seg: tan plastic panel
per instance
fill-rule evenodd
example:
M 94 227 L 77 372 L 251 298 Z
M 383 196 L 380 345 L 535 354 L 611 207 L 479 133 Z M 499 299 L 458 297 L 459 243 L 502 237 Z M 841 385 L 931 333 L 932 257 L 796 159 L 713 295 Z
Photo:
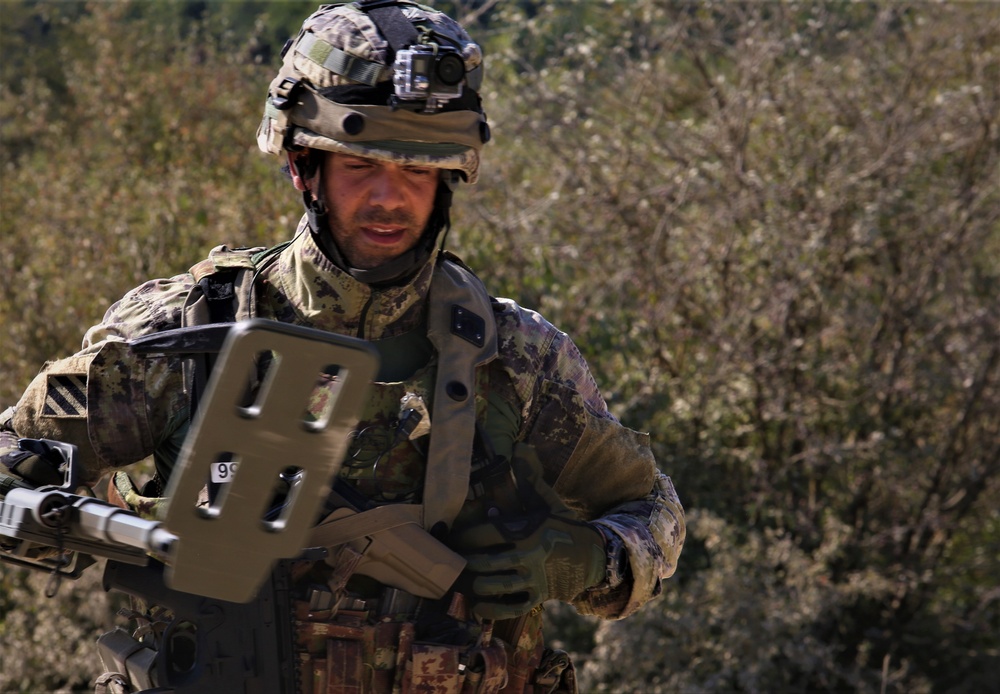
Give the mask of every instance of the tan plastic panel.
M 253 598 L 276 560 L 298 556 L 343 460 L 350 433 L 354 430 L 378 365 L 377 354 L 369 342 L 272 321 L 257 319 L 236 324 L 229 334 L 166 492 L 170 499 L 164 525 L 179 538 L 166 573 L 171 588 L 229 601 L 246 602 Z M 324 426 L 307 420 L 310 398 L 323 371 L 331 366 L 338 367 L 335 398 Z M 211 507 L 198 507 L 196 499 L 210 477 L 212 465 L 231 454 L 238 463 L 237 470 Z M 303 471 L 277 520 L 265 520 L 280 474 L 290 466 Z M 269 351 L 276 356 L 252 406 L 242 406 L 255 357 Z

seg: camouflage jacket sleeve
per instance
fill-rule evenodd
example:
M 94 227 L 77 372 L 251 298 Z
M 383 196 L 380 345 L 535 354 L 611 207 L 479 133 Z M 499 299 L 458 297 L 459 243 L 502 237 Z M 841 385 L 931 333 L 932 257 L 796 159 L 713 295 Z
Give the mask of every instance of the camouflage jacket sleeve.
M 109 469 L 137 462 L 147 457 L 185 421 L 188 403 L 179 359 L 160 356 L 149 358 L 138 357 L 130 351 L 126 341 L 143 335 L 180 326 L 181 309 L 191 286 L 191 275 L 181 275 L 171 279 L 150 281 L 131 291 L 108 309 L 101 323 L 86 332 L 81 351 L 72 356 L 46 363 L 19 400 L 10 424 L 17 436 L 65 441 L 77 445 L 86 483 L 93 484 Z
M 583 518 L 594 522 L 607 540 L 609 569 L 607 581 L 577 597 L 574 603 L 579 612 L 614 620 L 630 615 L 661 592 L 661 581 L 674 573 L 685 536 L 684 512 L 669 477 L 658 470 L 650 449 L 648 435 L 627 429 L 610 414 L 586 362 L 570 338 L 536 314 L 501 299 L 497 311 L 500 358 L 521 406 L 522 439 L 535 447 L 544 466 L 545 477 L 568 506 Z

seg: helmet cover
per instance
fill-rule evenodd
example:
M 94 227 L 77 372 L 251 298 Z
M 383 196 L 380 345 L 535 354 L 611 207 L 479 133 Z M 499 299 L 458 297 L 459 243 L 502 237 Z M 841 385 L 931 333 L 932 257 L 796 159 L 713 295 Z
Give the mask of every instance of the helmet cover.
M 470 184 L 478 179 L 479 151 L 489 138 L 489 131 L 477 92 L 482 72 L 482 51 L 459 24 L 442 12 L 405 0 L 396 2 L 406 20 L 412 23 L 421 45 L 439 46 L 460 56 L 465 69 L 460 96 L 446 101 L 440 110 L 420 110 L 402 105 L 393 96 L 393 46 L 361 2 L 342 5 L 324 5 L 305 20 L 299 33 L 285 48 L 281 70 L 270 86 L 264 116 L 257 133 L 258 145 L 263 151 L 277 154 L 283 151 L 310 148 L 372 158 L 402 164 L 427 166 L 460 172 Z

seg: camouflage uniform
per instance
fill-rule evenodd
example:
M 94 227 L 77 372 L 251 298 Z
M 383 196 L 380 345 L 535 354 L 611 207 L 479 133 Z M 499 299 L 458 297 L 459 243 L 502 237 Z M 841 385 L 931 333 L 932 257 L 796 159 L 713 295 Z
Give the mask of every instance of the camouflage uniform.
M 569 507 L 597 523 L 609 541 L 609 554 L 620 545 L 628 555 L 627 572 L 581 594 L 573 603 L 580 612 L 612 619 L 628 616 L 661 591 L 661 580 L 673 574 L 684 537 L 683 511 L 668 477 L 657 471 L 645 436 L 628 430 L 612 418 L 586 365 L 572 341 L 537 314 L 502 298 L 493 304 L 499 337 L 499 356 L 485 368 L 489 393 L 477 388 L 477 411 L 484 422 L 497 417 L 507 426 L 489 425 L 491 432 L 509 432 L 496 446 L 509 451 L 515 440 L 535 445 L 545 466 L 545 476 Z M 163 469 L 175 455 L 189 419 L 189 399 L 180 362 L 174 358 L 136 358 L 124 342 L 149 333 L 180 327 L 183 308 L 196 280 L 189 272 L 169 279 L 153 280 L 133 290 L 110 308 L 101 323 L 87 331 L 81 353 L 46 365 L 19 402 L 11 424 L 18 436 L 77 442 L 91 484 L 111 470 L 156 455 Z M 321 254 L 308 234 L 301 234 L 258 275 L 255 315 L 381 342 L 420 329 L 424 316 L 433 260 L 407 285 L 376 290 L 349 277 Z M 368 494 L 397 494 L 403 502 L 422 480 L 419 456 L 393 450 L 386 462 L 395 475 L 387 488 L 366 487 L 362 467 L 347 465 L 340 474 Z M 385 407 L 371 406 L 358 430 L 377 425 Z M 415 388 L 417 377 L 401 380 L 403 390 Z M 79 384 L 75 398 L 67 395 L 70 383 Z M 392 391 L 387 400 L 398 403 L 398 392 Z
M 339 477 L 379 505 L 421 503 L 427 452 L 415 441 L 393 439 L 401 396 L 411 394 L 425 400 L 434 428 L 434 382 L 441 365 L 426 332 L 433 280 L 444 262 L 435 239 L 401 282 L 362 282 L 324 247 L 316 210 L 308 212 L 291 243 L 262 255 L 219 248 L 188 273 L 146 283 L 124 295 L 85 336 L 81 352 L 45 365 L 12 412 L 0 418 L 0 456 L 16 445 L 15 436 L 61 440 L 77 444 L 87 483 L 96 483 L 103 474 L 153 456 L 159 481 L 167 477 L 185 436 L 191 415 L 190 385 L 179 357 L 133 355 L 126 341 L 162 331 L 208 321 L 191 304 L 201 278 L 218 268 L 240 266 L 250 269 L 236 289 L 247 300 L 243 314 L 372 340 L 383 356 L 383 366 Z M 625 618 L 661 592 L 661 581 L 673 574 L 684 539 L 684 514 L 669 478 L 657 470 L 645 435 L 628 430 L 613 418 L 574 342 L 539 315 L 503 298 L 489 301 L 497 333 L 497 357 L 475 369 L 474 414 L 497 456 L 509 459 L 525 444 L 537 452 L 543 479 L 577 518 L 591 522 L 604 540 L 607 562 L 604 579 L 571 599 L 578 611 L 608 619 Z M 478 173 L 480 148 L 489 135 L 479 106 L 425 113 L 337 102 L 337 89 L 385 83 L 387 44 L 368 15 L 351 6 L 324 6 L 306 21 L 273 84 L 258 139 L 261 148 L 276 153 L 303 147 L 435 167 L 473 183 Z M 573 673 L 559 654 L 542 650 L 540 610 L 492 625 L 474 620 L 457 596 L 450 602 L 428 607 L 424 612 L 448 618 L 429 630 L 470 633 L 478 644 L 488 643 L 490 628 L 506 652 L 481 651 L 503 676 L 471 689 L 443 666 L 455 654 L 446 644 L 424 639 L 407 618 L 374 624 L 365 611 L 302 603 L 296 616 L 305 691 L 440 691 L 573 691 Z M 403 3 L 405 18 L 431 26 L 459 47 L 470 79 L 482 69 L 479 49 L 452 20 L 429 9 Z M 142 513 L 157 513 L 158 484 L 140 491 L 118 473 L 111 493 Z M 456 531 L 482 521 L 481 497 L 493 491 L 473 478 L 468 498 L 451 527 Z M 333 563 L 299 564 L 292 571 L 299 584 L 334 583 L 339 568 Z M 345 572 L 337 586 L 362 604 L 384 593 L 384 587 Z M 337 660 L 343 668 L 327 667 L 340 683 L 307 677 L 315 664 Z M 400 139 L 383 139 L 398 130 Z

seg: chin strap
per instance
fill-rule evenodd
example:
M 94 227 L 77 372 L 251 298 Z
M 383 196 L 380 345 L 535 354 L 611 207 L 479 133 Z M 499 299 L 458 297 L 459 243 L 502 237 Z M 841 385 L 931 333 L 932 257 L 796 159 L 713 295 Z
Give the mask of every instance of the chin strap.
M 337 245 L 330 230 L 328 209 L 320 196 L 314 196 L 307 190 L 303 192 L 303 203 L 306 210 L 310 231 L 317 246 L 325 256 L 339 268 L 358 281 L 371 286 L 401 284 L 408 280 L 427 263 L 434 252 L 435 242 L 440 234 L 440 244 L 442 248 L 450 226 L 450 207 L 452 196 L 452 188 L 444 180 L 438 185 L 433 211 L 421 238 L 413 248 L 400 256 L 376 268 L 362 269 L 351 267 Z M 319 177 L 319 167 L 315 175 Z

